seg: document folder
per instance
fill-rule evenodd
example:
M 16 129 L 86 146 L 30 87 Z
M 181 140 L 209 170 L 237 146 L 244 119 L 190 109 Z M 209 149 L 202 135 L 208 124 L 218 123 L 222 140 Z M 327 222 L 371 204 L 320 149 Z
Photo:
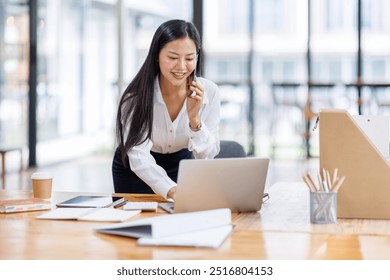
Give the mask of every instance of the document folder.
M 122 236 L 139 238 L 137 242 L 138 245 L 178 246 L 186 246 L 205 247 L 218 248 L 227 237 L 233 229 L 231 222 L 231 210 L 227 208 L 216 209 L 167 215 L 162 215 L 139 219 L 134 221 L 121 223 L 114 225 L 97 228 L 94 230 L 97 232 Z
M 338 193 L 337 205 L 339 218 L 357 218 L 380 219 L 390 219 L 390 164 L 347 111 L 334 109 L 322 109 L 319 114 L 320 162 L 320 169 L 333 170 L 337 167 L 339 176 L 346 176 L 346 179 Z

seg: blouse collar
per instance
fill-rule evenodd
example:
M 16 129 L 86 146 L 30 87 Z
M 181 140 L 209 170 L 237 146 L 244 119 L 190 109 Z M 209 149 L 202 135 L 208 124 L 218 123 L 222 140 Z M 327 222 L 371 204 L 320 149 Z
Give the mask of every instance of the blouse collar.
M 162 96 L 161 88 L 160 88 L 158 76 L 155 78 L 154 85 L 154 103 L 158 103 L 165 104 L 165 103 Z M 210 103 L 209 102 L 206 92 L 207 93 L 206 89 L 205 89 L 203 101 L 203 105 L 204 104 Z

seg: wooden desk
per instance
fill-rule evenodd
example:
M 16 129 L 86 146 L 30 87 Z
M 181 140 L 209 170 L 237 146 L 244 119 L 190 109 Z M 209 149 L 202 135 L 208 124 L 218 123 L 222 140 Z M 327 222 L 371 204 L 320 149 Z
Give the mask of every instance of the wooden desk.
M 135 239 L 96 233 L 92 229 L 103 224 L 92 222 L 45 220 L 34 219 L 43 212 L 29 212 L 13 214 L 0 214 L 0 259 L 154 259 L 390 259 L 390 220 L 351 220 L 339 219 L 337 224 L 319 225 L 311 224 L 309 220 L 309 194 L 306 186 L 302 183 L 277 183 L 269 189 L 270 199 L 263 207 L 260 213 L 233 214 L 234 230 L 225 242 L 218 249 L 175 247 L 145 247 L 137 246 Z M 12 197 L 31 196 L 31 192 L 0 191 L 0 199 Z M 162 200 L 159 196 L 151 195 L 141 196 L 137 195 L 127 197 L 133 200 Z M 76 195 L 76 193 L 54 193 L 53 202 Z M 133 219 L 149 216 L 154 214 L 143 214 Z M 159 210 L 156 215 L 167 215 L 163 211 Z

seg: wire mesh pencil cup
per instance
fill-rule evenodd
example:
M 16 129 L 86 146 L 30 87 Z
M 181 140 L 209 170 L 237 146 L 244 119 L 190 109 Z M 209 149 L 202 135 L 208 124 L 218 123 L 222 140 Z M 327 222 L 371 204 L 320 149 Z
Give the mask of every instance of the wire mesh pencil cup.
M 337 222 L 337 192 L 310 192 L 310 219 L 312 223 L 322 224 L 333 223 Z

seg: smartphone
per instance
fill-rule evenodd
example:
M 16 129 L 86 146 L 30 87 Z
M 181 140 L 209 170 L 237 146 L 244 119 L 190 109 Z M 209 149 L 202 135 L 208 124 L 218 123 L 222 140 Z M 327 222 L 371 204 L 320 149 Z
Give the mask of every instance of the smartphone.
M 193 72 L 192 73 L 188 78 L 188 88 L 189 90 L 191 83 L 192 85 L 192 81 L 197 81 L 196 72 L 196 67 L 195 67 Z M 189 97 L 193 97 L 197 94 L 195 93 L 197 92 L 193 91 L 189 93 L 188 96 Z

